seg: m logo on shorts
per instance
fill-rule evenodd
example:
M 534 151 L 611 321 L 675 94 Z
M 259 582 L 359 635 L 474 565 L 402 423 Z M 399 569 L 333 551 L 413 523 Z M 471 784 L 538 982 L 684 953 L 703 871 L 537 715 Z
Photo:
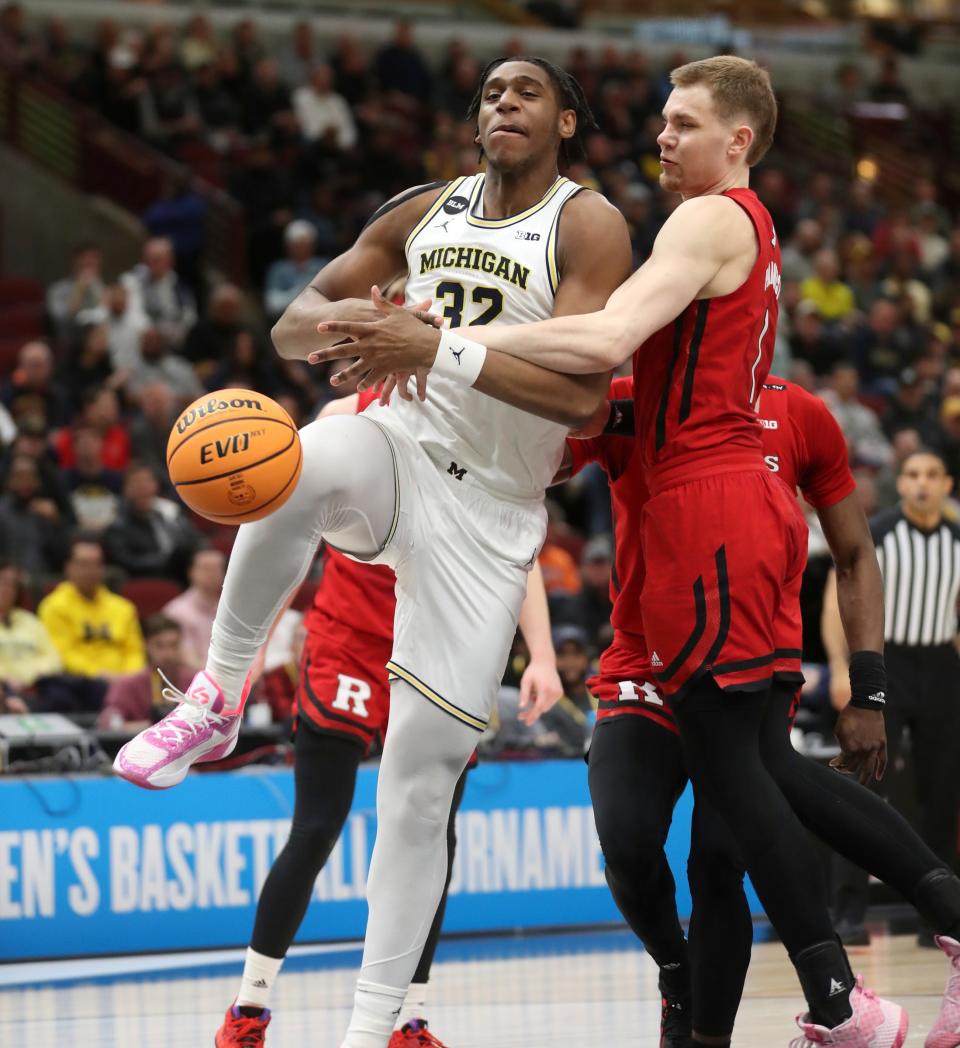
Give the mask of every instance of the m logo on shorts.
M 337 694 L 332 704 L 332 708 L 354 713 L 358 717 L 368 718 L 369 714 L 366 705 L 371 696 L 371 686 L 365 681 L 342 674 L 338 674 L 339 684 Z

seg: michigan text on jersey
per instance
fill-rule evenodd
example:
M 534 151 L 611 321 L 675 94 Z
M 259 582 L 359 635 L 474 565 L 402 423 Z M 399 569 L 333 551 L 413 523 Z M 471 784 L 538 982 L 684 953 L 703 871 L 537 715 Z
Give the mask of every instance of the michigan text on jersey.
M 419 271 L 420 275 L 439 269 L 462 269 L 478 271 L 499 277 L 522 290 L 526 290 L 531 268 L 522 265 L 509 257 L 492 251 L 470 246 L 444 246 L 420 253 L 420 266 Z

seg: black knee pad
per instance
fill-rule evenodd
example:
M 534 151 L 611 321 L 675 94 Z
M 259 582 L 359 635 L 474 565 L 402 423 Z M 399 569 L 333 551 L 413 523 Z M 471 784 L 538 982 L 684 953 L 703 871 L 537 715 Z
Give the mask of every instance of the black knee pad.
M 960 934 L 960 880 L 948 868 L 944 867 L 932 871 L 923 877 L 918 883 L 914 893 L 914 904 L 921 915 L 937 933 L 955 935 Z

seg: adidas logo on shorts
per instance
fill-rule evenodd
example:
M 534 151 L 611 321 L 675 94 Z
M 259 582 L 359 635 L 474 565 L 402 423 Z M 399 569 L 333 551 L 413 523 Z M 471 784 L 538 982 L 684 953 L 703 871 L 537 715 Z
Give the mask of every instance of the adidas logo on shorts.
M 663 665 L 662 661 L 655 650 L 651 655 L 651 666 L 655 669 L 662 669 Z

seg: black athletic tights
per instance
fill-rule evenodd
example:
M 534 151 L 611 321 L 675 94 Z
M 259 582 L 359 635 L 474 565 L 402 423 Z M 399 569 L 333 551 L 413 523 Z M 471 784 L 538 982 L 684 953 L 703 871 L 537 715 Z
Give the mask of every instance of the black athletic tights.
M 675 803 L 686 777 L 678 739 L 643 717 L 622 717 L 599 724 L 590 751 L 590 785 L 598 832 L 605 854 L 608 883 L 625 919 L 661 966 L 685 955 L 676 915 L 674 883 L 661 850 Z M 757 734 L 763 766 L 806 828 L 914 901 L 916 885 L 929 873 L 944 866 L 896 811 L 851 779 L 796 753 L 788 736 L 793 687 L 775 686 Z M 742 886 L 744 866 L 735 839 L 709 797 L 697 792 L 688 875 L 694 905 L 690 925 L 689 959 L 693 997 L 693 1029 L 706 1036 L 721 1037 L 732 1032 L 750 956 L 753 926 Z M 803 866 L 802 853 L 795 855 L 792 869 L 801 871 L 804 892 L 817 865 Z M 738 696 L 721 694 L 720 701 L 737 701 Z
M 272 866 L 259 898 L 251 945 L 254 950 L 268 957 L 281 958 L 285 956 L 306 912 L 316 878 L 330 855 L 348 816 L 354 793 L 357 769 L 363 755 L 362 746 L 349 740 L 316 732 L 302 719 L 295 736 L 295 799 L 293 819 L 288 841 Z M 455 816 L 462 799 L 466 775 L 465 770 L 456 788 L 447 831 L 448 867 L 445 887 L 413 981 L 427 983 L 442 924 L 456 845 Z

